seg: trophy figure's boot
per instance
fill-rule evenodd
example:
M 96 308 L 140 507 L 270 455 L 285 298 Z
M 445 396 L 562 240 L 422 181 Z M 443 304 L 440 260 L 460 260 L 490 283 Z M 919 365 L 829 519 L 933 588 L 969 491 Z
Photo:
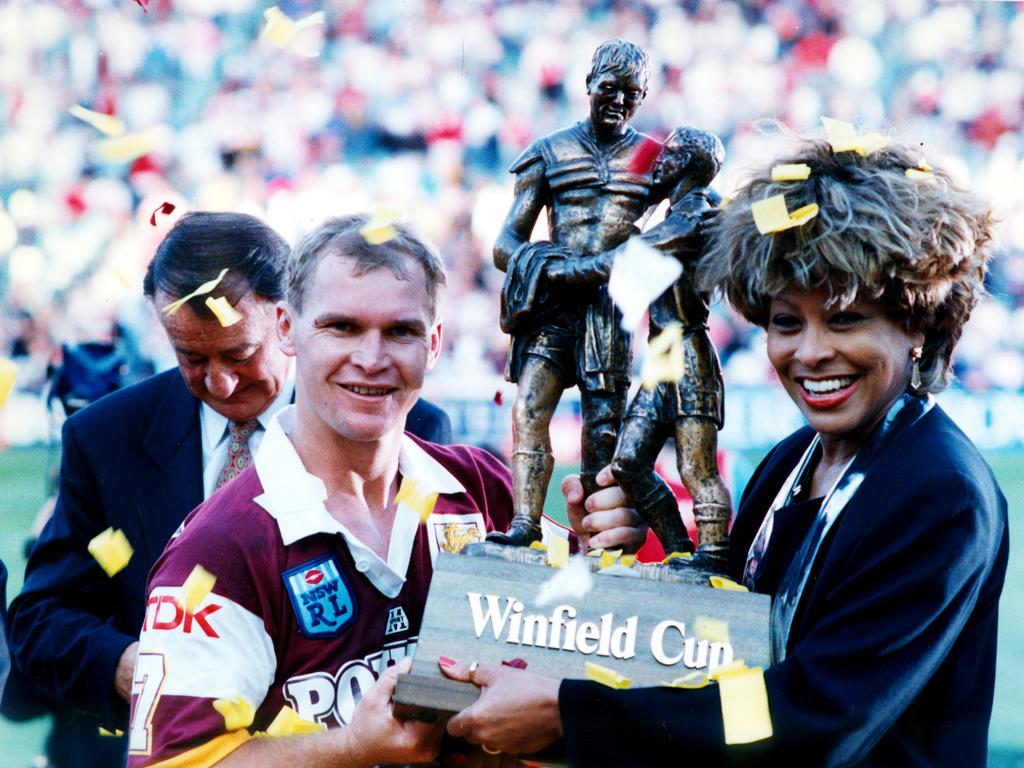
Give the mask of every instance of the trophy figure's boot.
M 728 560 L 728 530 L 731 514 L 730 505 L 714 502 L 707 503 L 695 503 L 693 508 L 698 534 L 699 546 L 690 563 L 699 568 L 723 574 L 727 570 Z
M 508 532 L 491 531 L 485 540 L 498 544 L 528 547 L 532 542 L 541 540 L 540 518 L 554 464 L 553 455 L 546 451 L 534 451 L 518 450 L 513 453 L 513 491 L 516 510 Z
M 636 508 L 641 517 L 649 524 L 661 543 L 666 556 L 675 552 L 684 553 L 693 552 L 693 544 L 682 521 L 676 497 L 664 483 L 660 483 L 636 503 Z

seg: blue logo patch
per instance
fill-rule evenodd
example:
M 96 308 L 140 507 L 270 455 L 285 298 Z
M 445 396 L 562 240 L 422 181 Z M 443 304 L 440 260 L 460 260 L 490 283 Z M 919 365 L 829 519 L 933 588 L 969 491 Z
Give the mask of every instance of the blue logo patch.
M 298 566 L 281 574 L 290 598 L 301 634 L 309 638 L 333 638 L 339 636 L 357 617 L 357 607 L 352 590 L 342 574 L 334 555 L 326 555 Z

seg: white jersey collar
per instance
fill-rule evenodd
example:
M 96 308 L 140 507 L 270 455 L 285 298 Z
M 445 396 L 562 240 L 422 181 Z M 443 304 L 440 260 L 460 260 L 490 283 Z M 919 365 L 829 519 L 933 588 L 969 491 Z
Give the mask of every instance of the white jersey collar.
M 379 591 L 389 597 L 396 597 L 404 584 L 413 545 L 420 522 L 418 513 L 403 502 L 397 508 L 391 534 L 387 562 L 382 559 L 328 512 L 325 505 L 327 494 L 323 481 L 307 471 L 288 436 L 295 423 L 295 405 L 289 405 L 277 413 L 271 421 L 254 461 L 264 492 L 253 500 L 277 521 L 283 544 L 287 546 L 305 537 L 321 533 L 342 535 L 352 556 L 356 569 L 364 573 Z M 407 435 L 403 435 L 399 458 L 399 470 L 403 478 L 414 480 L 421 494 L 448 494 L 465 492 L 464 486 L 446 469 L 428 454 Z

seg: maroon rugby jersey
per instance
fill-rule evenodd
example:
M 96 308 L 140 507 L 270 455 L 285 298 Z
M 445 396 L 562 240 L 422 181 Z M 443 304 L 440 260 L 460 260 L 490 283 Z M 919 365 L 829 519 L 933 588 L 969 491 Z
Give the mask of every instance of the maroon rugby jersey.
M 175 758 L 196 766 L 211 765 L 249 738 L 247 730 L 229 734 L 212 701 L 242 696 L 257 709 L 251 731 L 264 730 L 286 703 L 305 719 L 333 727 L 347 724 L 362 692 L 372 686 L 381 670 L 414 651 L 432 569 L 432 559 L 439 550 L 454 551 L 494 529 L 506 530 L 511 519 L 512 501 L 508 470 L 486 452 L 465 446 L 439 446 L 404 437 L 399 473 L 415 480 L 421 493 L 440 492 L 433 512 L 422 526 L 416 512 L 402 504 L 397 508 L 387 562 L 365 547 L 325 510 L 323 482 L 305 472 L 285 433 L 293 416 L 288 409 L 269 428 L 253 465 L 196 509 L 153 568 L 133 690 L 128 766 L 149 765 Z M 176 605 L 180 587 L 198 563 L 217 577 L 214 589 L 191 614 Z

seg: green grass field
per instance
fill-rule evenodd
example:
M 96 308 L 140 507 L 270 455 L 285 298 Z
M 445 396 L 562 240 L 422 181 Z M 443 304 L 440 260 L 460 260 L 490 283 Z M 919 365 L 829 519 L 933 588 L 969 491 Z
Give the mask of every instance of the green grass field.
M 1011 536 L 1011 556 L 1002 605 L 995 704 L 990 735 L 991 752 L 989 765 L 998 768 L 1024 768 L 1024 670 L 1024 616 L 1019 609 L 1024 601 L 1024 535 Z M 23 573 L 22 543 L 45 494 L 44 475 L 53 458 L 46 448 L 22 448 L 0 453 L 0 556 L 11 571 L 8 600 L 20 589 Z M 25 724 L 14 724 L 0 720 L 0 765 L 11 768 L 29 768 L 37 755 L 41 755 L 48 724 L 44 719 Z M 1009 502 L 1012 533 L 1020 531 L 1024 516 L 1024 451 L 992 453 L 986 456 L 994 469 Z M 565 517 L 559 510 L 558 481 L 569 469 L 561 469 L 552 483 L 548 506 L 553 517 Z M 757 454 L 749 454 L 746 459 L 756 462 Z

